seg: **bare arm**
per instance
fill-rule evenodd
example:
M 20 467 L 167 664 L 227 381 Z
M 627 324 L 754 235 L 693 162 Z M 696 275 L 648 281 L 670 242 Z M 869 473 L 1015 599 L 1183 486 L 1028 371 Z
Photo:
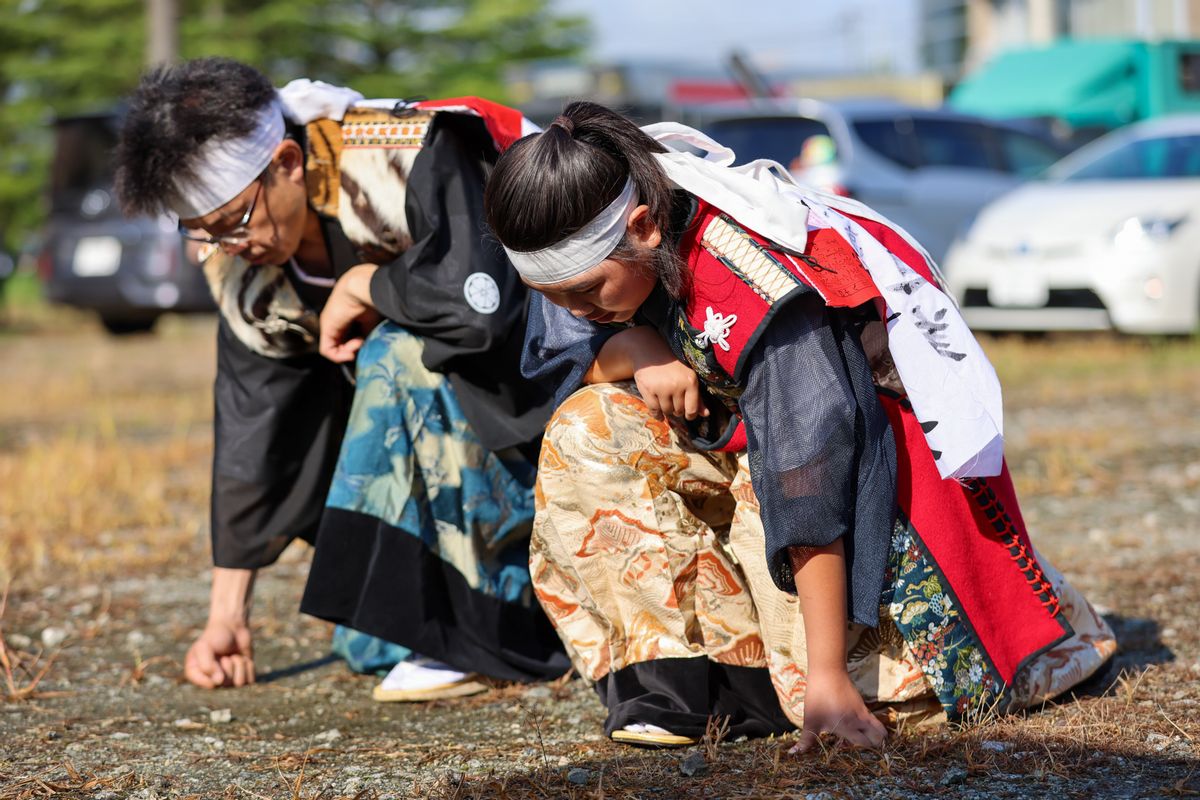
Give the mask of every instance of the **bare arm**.
M 600 383 L 634 379 L 643 398 L 652 413 L 684 417 L 691 419 L 709 414 L 701 398 L 698 378 L 691 368 L 677 360 L 656 330 L 648 326 L 637 326 L 618 332 L 605 342 L 584 378 L 585 383 Z
M 319 353 L 334 363 L 347 363 L 353 360 L 370 332 L 382 318 L 375 308 L 371 293 L 371 281 L 378 268 L 375 264 L 360 264 L 349 269 L 338 279 L 320 315 L 320 330 Z
M 209 616 L 205 629 L 189 649 L 185 659 L 185 676 L 192 683 L 207 689 L 225 686 L 240 686 L 255 682 L 252 642 L 249 621 L 256 570 L 216 567 L 213 569 Z
M 804 623 L 808 663 L 808 680 L 805 701 L 804 726 L 797 749 L 805 751 L 812 747 L 820 733 L 829 732 L 857 746 L 876 747 L 881 745 L 886 735 L 883 725 L 869 713 L 862 697 L 850 679 L 846 667 L 846 563 L 842 538 L 822 547 L 794 547 L 789 550 Z

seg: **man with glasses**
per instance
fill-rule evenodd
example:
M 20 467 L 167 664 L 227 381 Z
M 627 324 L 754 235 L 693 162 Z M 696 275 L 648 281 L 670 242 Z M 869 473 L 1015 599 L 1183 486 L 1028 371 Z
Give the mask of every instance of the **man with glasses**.
M 198 233 L 184 226 L 181 221 L 179 228 L 181 235 L 187 240 L 211 246 L 237 247 L 248 242 L 250 235 L 249 224 L 262 187 L 262 174 L 252 184 L 256 189 L 250 203 L 236 225 L 227 232 L 219 235 L 212 235 L 202 232 Z
M 522 134 L 525 123 L 518 112 L 475 99 L 411 104 L 365 100 L 348 89 L 299 80 L 278 91 L 256 69 L 213 57 L 146 74 L 131 100 L 117 154 L 117 188 L 126 212 L 175 212 L 185 237 L 202 243 L 204 270 L 221 312 L 218 334 L 212 507 L 213 577 L 208 623 L 186 656 L 185 675 L 200 687 L 237 686 L 254 681 L 249 611 L 255 572 L 273 562 L 295 536 L 317 544 L 302 610 L 412 650 L 376 692 L 378 700 L 410 700 L 459 695 L 482 689 L 474 674 L 514 681 L 561 675 L 568 664 L 528 585 L 527 545 L 537 444 L 549 411 L 549 393 L 520 379 L 517 365 L 525 324 L 526 291 L 498 247 L 488 244 L 481 222 L 483 180 L 499 149 Z

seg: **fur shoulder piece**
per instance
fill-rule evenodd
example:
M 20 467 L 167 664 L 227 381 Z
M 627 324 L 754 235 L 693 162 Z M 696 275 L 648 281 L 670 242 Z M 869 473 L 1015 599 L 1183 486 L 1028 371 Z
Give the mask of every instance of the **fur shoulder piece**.
M 350 108 L 342 121 L 319 120 L 307 125 L 308 146 L 306 172 L 310 202 L 321 213 L 338 219 L 351 242 L 369 259 L 378 261 L 394 259 L 411 245 L 412 241 L 405 211 L 405 189 L 417 155 L 425 141 L 435 112 L 412 110 L 404 116 L 395 116 L 388 110 L 373 108 Z
M 316 352 L 318 341 L 318 315 L 303 303 L 282 267 L 273 265 L 256 266 L 241 258 L 214 247 L 202 263 L 205 276 L 222 315 L 236 337 L 255 353 L 271 358 L 287 358 Z

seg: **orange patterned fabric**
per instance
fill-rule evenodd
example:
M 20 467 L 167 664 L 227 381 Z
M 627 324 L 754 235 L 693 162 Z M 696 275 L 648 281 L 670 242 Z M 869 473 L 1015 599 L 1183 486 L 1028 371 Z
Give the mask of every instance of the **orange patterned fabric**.
M 668 422 L 651 417 L 631 383 L 586 386 L 562 404 L 547 428 L 539 468 L 536 515 L 531 543 L 531 570 L 535 591 L 581 675 L 594 681 L 632 664 L 663 658 L 703 657 L 728 665 L 768 669 L 783 709 L 796 725 L 802 724 L 807 660 L 799 602 L 776 587 L 767 572 L 762 523 L 744 455 L 697 451 Z M 892 717 L 939 717 L 941 708 L 916 660 L 890 618 L 883 613 L 879 628 L 850 626 L 846 664 L 853 682 L 871 704 L 887 704 Z M 1082 597 L 1053 569 L 1047 569 L 1077 635 L 1036 659 L 1023 673 L 1012 708 L 1032 704 L 1065 690 L 1093 672 L 1116 648 L 1110 631 Z

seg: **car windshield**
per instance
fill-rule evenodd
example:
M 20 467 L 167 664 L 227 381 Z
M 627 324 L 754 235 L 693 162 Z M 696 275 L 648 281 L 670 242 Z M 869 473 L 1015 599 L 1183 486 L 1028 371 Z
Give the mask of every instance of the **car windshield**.
M 1130 139 L 1106 146 L 1101 143 L 1061 162 L 1047 173 L 1047 179 L 1067 182 L 1094 180 L 1137 180 L 1200 177 L 1200 134 L 1181 135 Z
M 813 136 L 822 135 L 829 136 L 829 130 L 823 122 L 806 117 L 764 117 L 721 120 L 707 126 L 706 131 L 714 140 L 732 149 L 737 157 L 736 163 L 741 164 L 758 159 L 770 159 L 787 167 L 798 157 L 805 142 Z

